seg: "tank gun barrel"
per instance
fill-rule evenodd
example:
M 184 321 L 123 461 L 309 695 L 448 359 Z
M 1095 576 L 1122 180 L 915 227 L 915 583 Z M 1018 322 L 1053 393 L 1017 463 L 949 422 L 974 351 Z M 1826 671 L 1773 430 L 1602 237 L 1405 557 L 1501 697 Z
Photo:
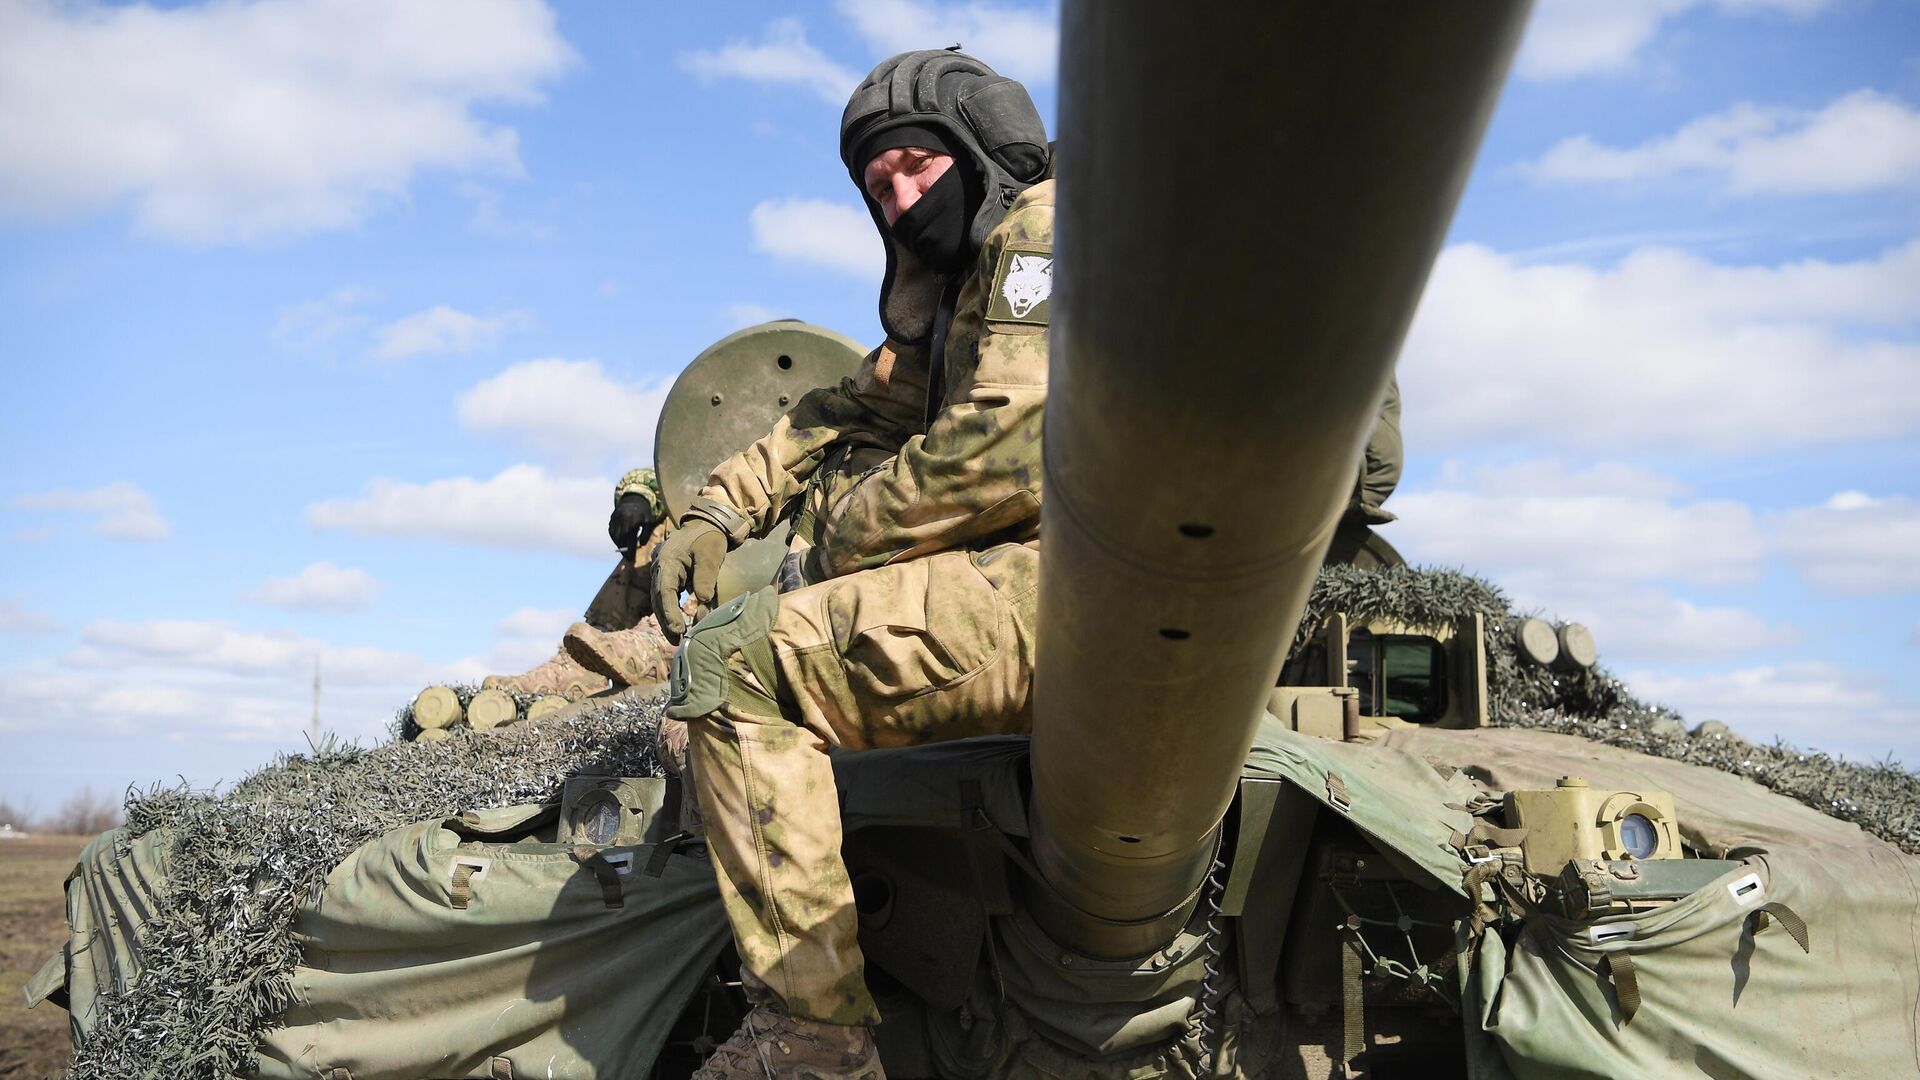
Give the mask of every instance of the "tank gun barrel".
M 1435 5 L 1308 2 L 1196 5 L 1068 0 L 1063 13 L 1053 338 L 1046 431 L 1038 676 L 1033 746 L 1035 858 L 1053 892 L 1034 913 L 1062 944 L 1099 957 L 1139 956 L 1175 933 L 1209 868 L 1216 834 L 1333 529 L 1354 486 L 1358 459 L 1419 296 L 1462 189 L 1529 7 L 1527 0 Z

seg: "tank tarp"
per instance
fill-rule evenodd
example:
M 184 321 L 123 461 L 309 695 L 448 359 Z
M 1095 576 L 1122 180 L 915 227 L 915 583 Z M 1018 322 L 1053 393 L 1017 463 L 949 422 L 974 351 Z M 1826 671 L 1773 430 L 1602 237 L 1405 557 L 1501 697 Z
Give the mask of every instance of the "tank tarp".
M 172 838 L 164 829 L 133 840 L 122 827 L 99 835 L 81 852 L 68 887 L 66 906 L 69 923 L 69 942 L 54 959 L 67 961 L 56 973 L 43 968 L 40 998 L 63 991 L 77 1039 L 92 1034 L 99 1020 L 98 1006 L 102 994 L 129 982 L 140 970 L 140 941 L 165 889 Z
M 514 1076 L 580 1079 L 643 1076 L 663 1046 L 671 1026 L 722 948 L 728 935 L 710 864 L 703 858 L 671 856 L 657 878 L 644 872 L 653 846 L 592 848 L 614 858 L 631 855 L 631 866 L 614 873 L 620 907 L 567 845 L 464 840 L 448 823 L 435 821 L 390 832 L 359 848 L 333 871 L 319 900 L 303 906 L 293 929 L 305 956 L 293 979 L 298 1002 L 260 1041 L 258 1076 L 270 1080 L 305 1080 L 344 1068 L 354 1079 L 496 1076 L 494 1058 L 510 1061 Z M 485 870 L 456 885 L 460 863 L 484 862 Z
M 227 1080 L 253 1072 L 262 1034 L 282 1024 L 289 1009 L 302 1004 L 303 952 L 295 927 L 348 859 L 366 845 L 394 843 L 389 833 L 461 815 L 470 808 L 557 804 L 567 779 L 581 775 L 656 776 L 655 727 L 661 700 L 614 696 L 579 714 L 532 721 L 484 734 L 462 731 L 442 742 L 361 747 L 323 740 L 308 754 L 283 756 L 220 793 L 165 786 L 128 796 L 128 824 L 91 846 L 68 890 L 70 933 L 64 964 L 36 984 L 36 991 L 57 994 L 64 981 L 78 1026 L 73 1080 Z M 627 879 L 626 890 L 640 889 L 628 918 L 653 910 L 652 888 Z M 704 880 L 716 938 L 726 933 L 707 869 Z M 597 888 L 588 867 L 573 866 L 583 883 L 565 889 Z M 573 939 L 564 936 L 551 944 L 567 956 Z M 441 879 L 436 895 L 446 896 L 451 880 Z
M 1912 1076 L 1920 1066 L 1920 860 L 1875 837 L 1732 775 L 1543 732 L 1497 729 L 1472 731 L 1413 730 L 1390 733 L 1384 746 L 1481 773 L 1493 789 L 1551 787 L 1557 776 L 1581 775 L 1597 788 L 1666 790 L 1674 795 L 1684 837 L 1712 853 L 1747 859 L 1748 864 L 1680 901 L 1645 913 L 1581 923 L 1535 914 L 1515 934 L 1483 936 L 1471 975 L 1469 1011 L 1497 1042 L 1516 1077 Z M 1620 1006 L 1623 977 L 1640 1000 L 1629 1018 Z M 1597 944 L 1587 936 L 1595 925 L 1628 932 Z M 1805 949 L 1795 930 L 1804 921 Z
M 1355 825 L 1390 857 L 1397 857 L 1433 883 L 1464 896 L 1463 875 L 1467 867 L 1451 839 L 1470 830 L 1475 820 L 1462 808 L 1472 802 L 1477 791 L 1470 779 L 1459 773 L 1448 779 L 1419 755 L 1377 745 L 1339 743 L 1296 733 L 1270 714 L 1262 722 L 1247 760 L 1246 775 L 1286 778 Z

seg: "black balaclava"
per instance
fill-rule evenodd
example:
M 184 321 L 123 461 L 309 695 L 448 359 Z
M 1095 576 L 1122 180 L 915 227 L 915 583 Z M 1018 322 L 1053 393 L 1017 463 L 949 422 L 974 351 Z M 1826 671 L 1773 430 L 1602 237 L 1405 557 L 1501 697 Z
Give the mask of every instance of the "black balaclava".
M 914 344 L 929 339 L 942 290 L 968 273 L 989 231 L 998 223 L 1019 193 L 1045 177 L 1051 157 L 1044 127 L 1025 88 L 971 57 L 948 49 L 903 53 L 879 64 L 855 92 L 842 117 L 841 157 L 856 185 L 864 192 L 864 168 L 876 153 L 899 146 L 917 146 L 952 154 L 956 164 L 889 230 L 876 201 L 864 199 L 887 248 L 887 265 L 880 296 L 880 319 L 888 336 Z
M 974 254 L 968 243 L 968 225 L 977 207 L 977 200 L 970 206 L 961 166 L 955 164 L 931 185 L 909 209 L 897 218 L 891 230 L 892 238 L 917 257 L 924 266 L 943 278 L 958 276 L 967 268 Z

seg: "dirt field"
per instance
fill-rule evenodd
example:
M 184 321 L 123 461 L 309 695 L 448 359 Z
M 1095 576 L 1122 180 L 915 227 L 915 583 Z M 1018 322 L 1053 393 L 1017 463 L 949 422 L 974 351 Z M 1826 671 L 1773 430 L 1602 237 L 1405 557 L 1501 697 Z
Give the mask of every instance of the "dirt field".
M 57 1075 L 68 1063 L 69 1044 L 66 1012 L 48 1003 L 27 1011 L 21 996 L 22 985 L 65 940 L 65 918 L 62 885 L 87 837 L 34 836 L 0 842 L 0 1079 L 31 1080 Z

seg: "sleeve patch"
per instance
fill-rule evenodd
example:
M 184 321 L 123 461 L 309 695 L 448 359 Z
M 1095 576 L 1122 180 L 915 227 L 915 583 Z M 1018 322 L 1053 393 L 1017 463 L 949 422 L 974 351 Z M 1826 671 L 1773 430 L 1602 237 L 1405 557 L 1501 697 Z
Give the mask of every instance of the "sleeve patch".
M 1000 255 L 993 282 L 990 300 L 985 316 L 986 321 L 1035 325 L 1045 325 L 1049 322 L 1053 267 L 1051 251 L 1045 248 L 1024 250 L 1010 244 Z

